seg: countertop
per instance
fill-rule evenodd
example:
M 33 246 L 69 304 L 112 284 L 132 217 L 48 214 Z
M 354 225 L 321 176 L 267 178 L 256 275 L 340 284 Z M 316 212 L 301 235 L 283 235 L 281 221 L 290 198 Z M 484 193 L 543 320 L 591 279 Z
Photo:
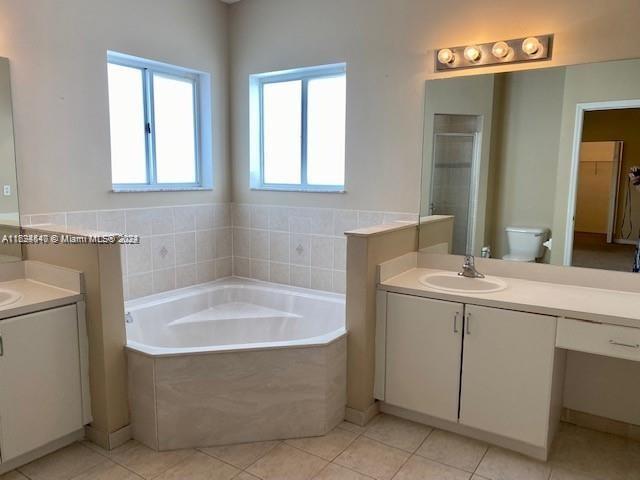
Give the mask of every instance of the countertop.
M 46 284 L 38 281 L 27 279 L 17 279 L 3 282 L 0 282 L 0 289 L 8 289 L 16 291 L 22 294 L 22 298 L 16 302 L 8 305 L 0 306 L 0 320 L 16 316 L 74 303 L 83 299 L 83 294 Z
M 640 293 L 627 292 L 526 280 L 521 279 L 492 276 L 507 283 L 507 289 L 492 293 L 471 293 L 445 292 L 433 289 L 422 284 L 419 280 L 423 275 L 434 273 L 442 273 L 446 271 L 426 268 L 413 268 L 379 283 L 379 288 L 391 292 L 421 296 L 435 299 L 549 315 L 631 327 L 640 328 Z

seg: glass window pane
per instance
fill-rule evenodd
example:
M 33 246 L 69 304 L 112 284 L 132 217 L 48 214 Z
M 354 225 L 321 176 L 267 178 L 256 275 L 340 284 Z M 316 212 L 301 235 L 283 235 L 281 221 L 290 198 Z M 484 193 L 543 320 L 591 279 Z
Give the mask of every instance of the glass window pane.
M 344 185 L 345 155 L 346 76 L 342 76 L 313 79 L 308 82 L 307 105 L 307 171 L 308 183 L 314 185 L 322 185 L 339 186 Z
M 196 183 L 196 152 L 195 143 L 194 80 L 160 74 L 153 74 L 155 152 L 157 183 Z
M 111 146 L 112 180 L 114 184 L 141 183 L 147 183 L 147 178 L 145 132 L 143 78 L 142 70 L 134 68 L 108 63 L 108 72 L 109 104 Z
M 300 184 L 301 180 L 301 90 L 302 86 L 301 81 L 287 81 L 289 82 L 268 83 L 263 85 L 263 140 L 264 182 L 268 184 Z

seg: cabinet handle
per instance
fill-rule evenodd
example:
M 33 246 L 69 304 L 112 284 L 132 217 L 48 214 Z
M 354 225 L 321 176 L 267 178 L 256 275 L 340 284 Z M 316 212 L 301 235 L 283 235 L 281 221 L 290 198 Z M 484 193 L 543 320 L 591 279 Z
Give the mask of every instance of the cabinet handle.
M 457 326 L 459 314 L 459 312 L 456 312 L 454 316 L 453 325 L 453 332 L 455 333 L 459 333 L 458 326 Z
M 471 335 L 470 326 L 471 313 L 467 313 L 466 318 L 465 324 L 466 326 L 466 333 L 467 335 Z
M 638 349 L 640 348 L 640 344 L 630 344 L 619 342 L 613 340 L 609 340 L 609 344 L 619 346 L 631 348 Z
M 0 336 L 0 357 L 4 356 L 4 353 L 3 340 L 2 336 Z

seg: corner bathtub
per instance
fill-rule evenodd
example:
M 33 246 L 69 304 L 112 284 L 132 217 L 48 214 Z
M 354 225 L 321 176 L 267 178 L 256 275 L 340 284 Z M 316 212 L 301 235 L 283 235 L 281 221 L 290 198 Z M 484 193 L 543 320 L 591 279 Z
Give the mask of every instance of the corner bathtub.
M 127 322 L 126 327 L 131 421 L 134 438 L 152 448 L 159 450 L 200 447 L 325 434 L 343 419 L 346 401 L 346 341 L 344 296 L 340 295 L 250 280 L 227 279 L 155 295 L 126 302 Z

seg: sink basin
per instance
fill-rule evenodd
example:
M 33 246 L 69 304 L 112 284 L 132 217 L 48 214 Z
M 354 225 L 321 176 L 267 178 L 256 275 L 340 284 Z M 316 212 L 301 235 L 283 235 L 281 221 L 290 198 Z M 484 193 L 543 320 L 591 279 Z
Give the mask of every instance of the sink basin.
M 0 288 L 0 307 L 12 304 L 18 301 L 22 298 L 22 294 L 19 293 L 13 290 L 8 289 Z
M 503 281 L 499 279 L 491 277 L 479 278 L 469 278 L 461 276 L 454 272 L 444 272 L 428 274 L 418 280 L 427 287 L 445 292 L 464 293 L 492 293 L 501 291 L 507 288 L 507 284 Z

